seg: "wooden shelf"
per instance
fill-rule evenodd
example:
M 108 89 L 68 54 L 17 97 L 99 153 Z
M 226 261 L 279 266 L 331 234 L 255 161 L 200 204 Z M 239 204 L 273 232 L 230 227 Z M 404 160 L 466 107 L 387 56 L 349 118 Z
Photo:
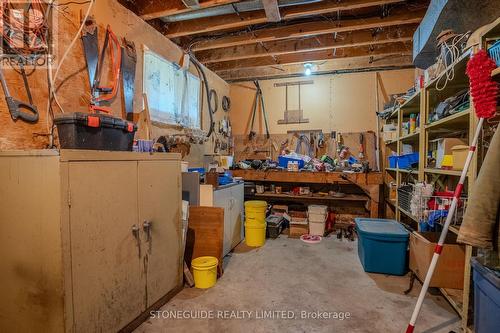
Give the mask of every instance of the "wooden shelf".
M 418 129 L 416 132 L 408 134 L 399 138 L 399 141 L 404 142 L 418 142 L 419 138 L 420 132 Z
M 439 288 L 444 297 L 445 297 L 455 310 L 460 316 L 461 318 L 463 315 L 463 290 L 458 289 L 440 288 Z
M 432 168 L 425 168 L 424 171 L 426 173 L 436 174 L 452 176 L 461 176 L 462 171 L 460 170 L 451 170 Z
M 450 224 L 449 230 L 453 233 L 457 235 L 458 235 L 459 231 L 459 226 L 451 225 Z
M 400 108 L 402 111 L 403 116 L 408 116 L 413 113 L 419 113 L 420 111 L 420 96 L 421 90 L 420 90 L 415 93 L 402 104 L 401 103 Z
M 261 194 L 255 194 L 256 197 L 261 197 L 282 199 L 309 200 L 317 200 L 340 201 L 366 201 L 370 199 L 366 196 L 353 194 L 348 194 L 344 197 L 335 197 L 315 194 L 309 195 L 296 195 L 285 193 L 281 193 L 265 192 Z
M 413 220 L 418 223 L 419 222 L 415 216 L 414 216 L 409 212 L 400 207 L 398 207 L 399 210 L 407 216 Z
M 491 76 L 494 77 L 500 77 L 500 67 L 498 67 L 492 71 Z
M 467 63 L 470 57 L 471 50 L 464 52 L 464 53 L 444 70 L 434 79 L 427 84 L 425 88 L 428 89 L 437 91 L 436 87 L 442 87 L 444 84 L 446 73 L 450 71 L 454 71 L 454 78 L 445 85 L 447 86 L 439 91 L 440 94 L 449 96 L 451 92 L 456 91 L 458 86 L 460 86 L 468 82 L 468 78 L 465 72 Z
M 387 147 L 387 145 L 391 145 L 397 143 L 398 141 L 398 139 L 394 139 L 394 140 L 385 141 L 384 143 Z
M 434 122 L 425 125 L 425 129 L 431 130 L 444 129 L 468 129 L 469 123 L 470 113 L 470 109 L 454 114 Z
M 408 169 L 389 168 L 385 168 L 386 171 L 392 172 L 396 172 L 398 171 L 404 173 L 418 174 L 418 170 Z
M 398 171 L 403 173 L 418 174 L 418 170 L 412 169 L 398 169 Z

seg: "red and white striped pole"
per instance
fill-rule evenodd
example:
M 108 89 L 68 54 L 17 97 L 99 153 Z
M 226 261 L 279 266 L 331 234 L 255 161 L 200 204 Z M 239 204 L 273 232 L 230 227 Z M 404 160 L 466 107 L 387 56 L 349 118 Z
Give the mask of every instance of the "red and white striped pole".
M 431 280 L 443 247 L 449 227 L 454 216 L 463 188 L 465 180 L 474 152 L 475 152 L 484 120 L 484 118 L 479 118 L 479 120 L 472 143 L 469 149 L 468 155 L 458 184 L 455 190 L 450 208 L 438 242 L 435 248 L 434 253 L 421 290 L 409 324 L 406 330 L 406 333 L 411 333 L 414 331 L 415 325 Z

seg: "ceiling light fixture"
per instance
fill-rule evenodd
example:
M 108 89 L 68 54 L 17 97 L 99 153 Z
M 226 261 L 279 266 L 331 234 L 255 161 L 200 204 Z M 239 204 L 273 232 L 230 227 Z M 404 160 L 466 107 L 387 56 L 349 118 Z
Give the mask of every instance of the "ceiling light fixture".
M 309 63 L 305 63 L 304 65 L 304 69 L 305 69 L 304 73 L 306 76 L 310 76 L 312 73 L 313 68 L 313 64 Z

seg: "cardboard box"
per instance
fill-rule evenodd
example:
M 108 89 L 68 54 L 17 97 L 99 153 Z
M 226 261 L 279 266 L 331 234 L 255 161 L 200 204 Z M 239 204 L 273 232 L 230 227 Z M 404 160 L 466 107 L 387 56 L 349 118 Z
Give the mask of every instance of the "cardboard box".
M 448 288 L 455 289 L 463 289 L 464 279 L 465 257 L 465 247 L 456 243 L 456 235 L 452 234 L 448 234 L 447 238 L 436 268 L 430 283 L 430 287 Z M 434 252 L 435 247 L 439 237 L 439 233 L 429 232 L 413 232 L 410 236 L 410 255 L 409 266 L 410 270 L 414 272 L 421 281 L 424 280 Z
M 467 145 L 467 143 L 464 139 L 456 138 L 444 138 L 435 140 L 437 142 L 436 161 L 436 168 L 441 168 L 444 155 L 452 155 L 452 149 L 454 146 L 461 145 Z
M 452 148 L 453 162 L 453 169 L 456 170 L 463 170 L 469 150 L 469 146 L 463 145 L 457 145 Z
M 383 134 L 382 135 L 383 139 L 385 142 L 390 141 L 397 139 L 397 131 L 385 131 L 381 133 Z
M 289 230 L 289 238 L 301 238 L 299 237 L 303 235 L 309 233 L 309 228 L 308 224 L 294 224 L 290 223 Z

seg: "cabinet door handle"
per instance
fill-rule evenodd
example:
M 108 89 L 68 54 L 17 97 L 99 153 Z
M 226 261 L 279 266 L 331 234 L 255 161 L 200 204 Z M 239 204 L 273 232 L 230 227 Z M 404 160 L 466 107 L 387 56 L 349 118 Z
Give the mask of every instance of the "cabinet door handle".
M 152 227 L 152 222 L 150 221 L 145 220 L 143 223 L 143 229 L 146 235 L 146 242 L 148 242 L 148 252 L 151 253 L 152 245 L 151 246 L 152 240 L 152 233 L 151 235 Z
M 143 229 L 146 234 L 146 240 L 148 243 L 151 239 L 151 234 L 152 222 L 150 221 L 145 220 L 143 223 Z
M 140 229 L 135 223 L 132 227 L 132 233 L 134 237 L 136 240 L 136 242 L 138 250 L 138 255 L 140 259 L 141 256 L 141 249 L 139 233 Z

